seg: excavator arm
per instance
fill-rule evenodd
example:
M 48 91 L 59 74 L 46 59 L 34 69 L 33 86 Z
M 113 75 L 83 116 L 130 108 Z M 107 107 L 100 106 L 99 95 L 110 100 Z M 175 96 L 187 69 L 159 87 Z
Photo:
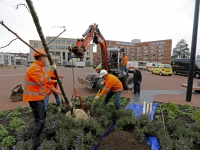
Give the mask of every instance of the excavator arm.
M 84 54 L 88 47 L 91 41 L 97 45 L 98 44 L 100 45 L 102 52 L 102 67 L 108 71 L 108 66 L 107 53 L 107 49 L 106 42 L 104 38 L 99 29 L 97 24 L 93 24 L 89 26 L 89 27 L 86 31 L 82 36 L 84 38 L 78 39 L 77 38 L 76 43 L 75 46 L 71 49 L 69 46 L 68 50 L 73 53 L 74 53 L 74 58 L 84 58 Z

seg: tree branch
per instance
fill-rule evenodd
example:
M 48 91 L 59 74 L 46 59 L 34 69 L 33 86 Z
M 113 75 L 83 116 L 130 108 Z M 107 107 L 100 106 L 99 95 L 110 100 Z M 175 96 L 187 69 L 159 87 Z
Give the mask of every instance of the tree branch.
M 40 54 L 42 53 L 40 53 L 35 49 L 33 49 L 35 48 L 31 46 L 27 43 L 13 31 L 4 24 L 2 20 L 1 19 L 0 24 L 6 28 L 6 29 L 12 33 L 20 40 L 29 47 L 33 50 Z
M 49 49 L 46 43 L 46 41 L 44 37 L 44 35 L 42 31 L 42 27 L 40 25 L 39 19 L 36 12 L 34 8 L 31 0 L 26 0 L 26 2 L 30 10 L 31 15 L 36 28 L 39 36 L 40 38 L 45 51 L 46 51 L 48 59 L 50 63 L 50 65 L 53 65 L 53 62 L 50 54 L 49 53 Z M 74 109 L 73 108 L 73 106 L 71 102 L 67 97 L 64 90 L 63 86 L 60 81 L 58 75 L 57 70 L 54 70 L 55 75 L 57 79 L 58 84 L 60 88 L 60 89 L 65 101 L 68 105 L 71 110 L 71 114 Z
M 9 42 L 10 43 L 4 46 L 0 47 L 0 49 L 4 48 L 10 45 L 13 41 L 19 39 L 17 38 L 13 39 L 13 40 Z
M 64 29 L 59 35 L 55 37 L 48 43 L 46 44 L 48 45 L 55 39 L 60 36 L 60 35 L 66 31 L 65 26 L 62 26 L 58 28 L 64 28 Z M 52 28 L 57 27 L 59 26 L 55 26 Z M 49 37 L 49 39 L 51 38 L 53 37 Z
M 25 6 L 29 13 L 30 13 L 30 11 L 26 5 L 21 3 L 16 6 L 14 6 L 17 10 L 20 5 L 21 5 Z

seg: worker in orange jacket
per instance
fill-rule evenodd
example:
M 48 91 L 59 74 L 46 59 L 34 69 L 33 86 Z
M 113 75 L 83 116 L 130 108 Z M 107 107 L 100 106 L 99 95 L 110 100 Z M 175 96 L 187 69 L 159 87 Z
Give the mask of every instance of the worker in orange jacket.
M 29 102 L 29 104 L 32 109 L 32 110 L 34 117 L 34 123 L 31 137 L 33 141 L 33 147 L 31 148 L 36 149 L 40 144 L 40 135 L 44 126 L 46 116 L 46 112 L 44 106 L 44 98 L 47 93 L 47 83 L 55 83 L 55 80 L 51 80 L 50 78 L 53 74 L 53 72 L 56 68 L 55 64 L 51 66 L 50 65 L 50 69 L 46 75 L 43 69 L 46 62 L 46 52 L 43 50 L 38 50 L 33 53 L 35 60 L 27 70 L 25 76 L 25 82 L 23 96 L 23 101 L 25 102 Z
M 121 61 L 122 67 L 121 75 L 122 77 L 124 70 L 126 73 L 128 78 L 129 74 L 127 68 L 127 63 L 128 59 L 125 52 L 124 51 L 123 56 Z
M 99 94 L 94 98 L 97 99 L 100 97 L 101 97 L 106 94 L 103 104 L 104 102 L 105 106 L 113 95 L 114 95 L 114 103 L 117 109 L 121 108 L 120 100 L 121 96 L 121 91 L 123 90 L 123 86 L 120 80 L 115 76 L 111 74 L 107 74 L 109 73 L 105 70 L 101 70 L 100 73 L 100 78 L 101 76 L 104 80 L 105 81 L 101 84 L 104 84 L 104 87 L 100 94 Z
M 60 94 L 62 93 L 57 89 L 57 82 L 54 83 L 48 83 L 47 86 L 47 93 L 44 99 L 44 104 L 46 111 L 48 108 L 48 103 L 50 95 L 53 93 L 54 96 L 56 100 L 56 106 L 58 106 L 62 103 L 61 102 L 59 95 Z M 54 75 L 50 78 L 53 80 L 56 80 L 55 74 L 53 74 Z M 63 76 L 61 75 L 59 75 L 59 78 L 63 78 Z

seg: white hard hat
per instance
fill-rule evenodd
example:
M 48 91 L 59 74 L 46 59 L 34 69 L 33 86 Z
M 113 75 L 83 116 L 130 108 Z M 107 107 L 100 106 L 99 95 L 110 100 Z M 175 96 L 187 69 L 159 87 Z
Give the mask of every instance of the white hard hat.
M 100 76 L 101 77 L 108 74 L 109 73 L 105 70 L 101 70 L 100 73 L 99 77 Z

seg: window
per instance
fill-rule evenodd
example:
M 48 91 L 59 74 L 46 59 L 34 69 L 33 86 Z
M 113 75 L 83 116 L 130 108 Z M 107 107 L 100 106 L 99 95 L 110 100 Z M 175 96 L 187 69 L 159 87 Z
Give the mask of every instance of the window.
M 146 50 L 144 50 L 144 53 L 148 53 L 148 51 Z
M 90 57 L 86 57 L 86 61 L 90 61 Z
M 161 49 L 160 48 L 159 53 L 163 53 L 165 51 Z
M 141 50 L 141 47 L 137 47 L 137 50 Z
M 140 51 L 137 51 L 137 53 L 140 53 Z
M 164 56 L 161 54 L 157 55 L 160 56 Z
M 155 53 L 155 50 L 151 50 L 151 53 Z
M 151 42 L 150 45 L 155 45 L 155 43 L 153 42 Z
M 151 46 L 151 49 L 155 49 L 155 46 Z
M 164 48 L 164 46 L 163 45 L 159 45 L 159 48 Z
M 155 56 L 155 54 L 151 54 L 151 56 Z
M 90 55 L 90 52 L 87 52 L 87 55 Z
M 143 49 L 146 50 L 149 48 L 145 46 Z
M 165 41 L 161 41 L 160 44 L 165 44 L 166 42 Z
M 38 43 L 34 43 L 34 47 L 37 48 L 38 48 Z
M 149 58 L 143 58 L 144 62 L 145 61 Z
M 154 57 L 151 57 L 151 60 L 154 60 Z
M 137 54 L 137 56 L 139 59 L 141 55 L 139 54 Z

